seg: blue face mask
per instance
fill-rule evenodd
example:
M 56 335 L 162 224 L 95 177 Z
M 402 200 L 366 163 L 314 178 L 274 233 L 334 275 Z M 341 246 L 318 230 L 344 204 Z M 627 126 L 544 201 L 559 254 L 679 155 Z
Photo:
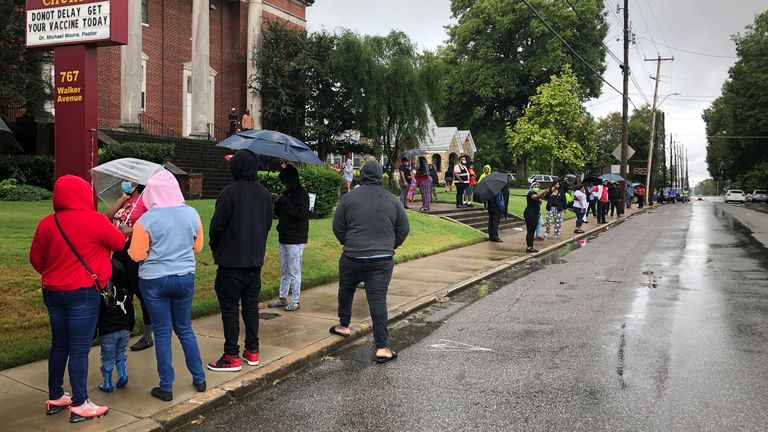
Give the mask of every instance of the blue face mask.
M 131 182 L 122 182 L 121 184 L 121 188 L 123 192 L 127 194 L 131 194 L 134 190 L 135 189 L 135 185 Z

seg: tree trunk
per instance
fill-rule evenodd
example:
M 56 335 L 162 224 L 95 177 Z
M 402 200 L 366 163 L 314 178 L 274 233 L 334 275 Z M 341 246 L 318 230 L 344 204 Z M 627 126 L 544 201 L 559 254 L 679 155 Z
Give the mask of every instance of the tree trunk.
M 517 159 L 516 174 L 516 179 L 520 180 L 522 179 L 526 179 L 527 177 L 527 157 L 521 157 Z

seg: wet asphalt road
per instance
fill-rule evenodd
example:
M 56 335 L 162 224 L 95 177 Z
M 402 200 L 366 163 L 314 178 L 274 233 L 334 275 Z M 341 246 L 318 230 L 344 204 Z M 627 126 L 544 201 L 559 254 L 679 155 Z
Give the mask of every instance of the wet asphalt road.
M 691 205 L 671 205 L 637 217 L 577 246 L 521 268 L 515 269 L 396 325 L 390 337 L 401 358 L 385 366 L 372 365 L 370 341 L 362 342 L 281 383 L 221 409 L 190 430 L 346 431 L 541 430 L 652 430 L 675 431 L 768 430 L 768 252 L 720 203 L 698 202 Z

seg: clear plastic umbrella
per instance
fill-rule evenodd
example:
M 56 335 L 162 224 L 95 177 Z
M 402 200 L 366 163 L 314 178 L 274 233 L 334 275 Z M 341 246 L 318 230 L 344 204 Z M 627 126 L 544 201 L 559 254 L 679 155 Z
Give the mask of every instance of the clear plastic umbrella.
M 130 181 L 138 184 L 145 185 L 151 176 L 163 169 L 163 166 L 155 163 L 139 159 L 131 158 L 123 158 L 107 162 L 91 169 L 91 174 L 94 188 L 98 197 L 108 205 L 112 206 L 123 193 L 121 187 L 122 181 Z

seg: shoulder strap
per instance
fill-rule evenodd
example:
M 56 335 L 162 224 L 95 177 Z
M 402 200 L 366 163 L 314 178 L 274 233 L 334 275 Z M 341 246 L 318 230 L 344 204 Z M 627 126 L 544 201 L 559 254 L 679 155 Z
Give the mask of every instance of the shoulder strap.
M 70 249 L 75 256 L 81 264 L 94 280 L 95 283 L 100 291 L 101 289 L 98 279 L 98 277 L 90 268 L 77 252 L 65 234 L 59 222 L 56 214 L 54 214 L 54 220 L 57 227 L 63 238 Z

